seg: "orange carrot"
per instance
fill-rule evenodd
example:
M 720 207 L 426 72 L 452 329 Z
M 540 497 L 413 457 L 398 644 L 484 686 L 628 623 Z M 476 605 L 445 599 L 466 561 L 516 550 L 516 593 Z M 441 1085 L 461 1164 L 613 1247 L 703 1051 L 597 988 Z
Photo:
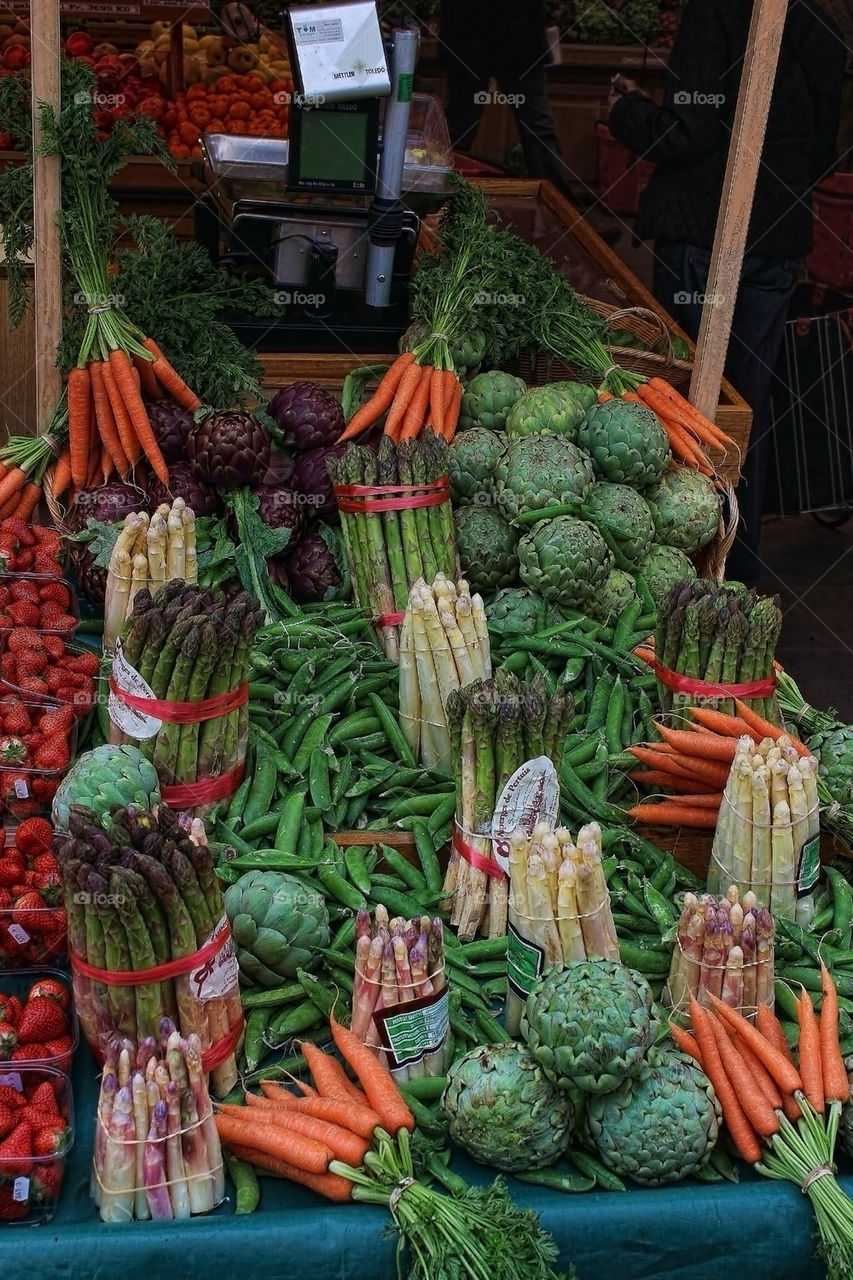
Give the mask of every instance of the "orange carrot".
M 349 1080 L 339 1060 L 332 1055 L 307 1042 L 300 1042 L 300 1051 L 306 1059 L 310 1071 L 318 1092 L 322 1096 L 351 1100 L 358 1105 L 364 1106 L 368 1103 L 365 1095 Z
M 195 412 L 201 405 L 200 399 L 186 384 L 163 354 L 155 342 L 148 337 L 142 343 L 143 347 L 155 356 L 153 368 L 154 374 L 164 390 L 183 407 Z
M 91 394 L 89 373 L 86 367 L 76 366 L 70 370 L 67 382 L 68 440 L 72 470 L 72 478 L 75 488 L 81 489 L 85 487 L 88 477 L 89 455 L 89 403 Z
M 672 452 L 681 462 L 700 470 L 707 475 L 713 475 L 713 470 L 701 444 L 692 438 L 688 433 L 686 429 L 672 419 L 665 416 L 658 409 L 658 416 L 667 434 Z
M 133 355 L 133 364 L 138 376 L 142 390 L 149 399 L 154 400 L 161 398 L 161 390 L 154 371 L 154 362 L 137 355 Z
M 412 352 L 405 352 L 396 358 L 381 379 L 372 397 L 352 416 L 338 442 L 343 442 L 353 438 L 375 424 L 386 410 L 390 408 L 403 375 L 414 360 Z
M 642 386 L 641 393 L 644 399 L 648 399 L 661 405 L 665 413 L 687 426 L 700 438 L 710 438 L 715 444 L 721 442 L 723 446 L 735 444 L 734 440 L 703 414 L 673 387 L 663 379 L 655 377 Z
M 737 738 L 745 735 L 753 737 L 756 742 L 760 741 L 760 737 L 744 720 L 739 717 L 727 715 L 711 708 L 699 707 L 690 707 L 689 712 L 691 717 L 706 729 L 722 735 Z
M 620 397 L 622 401 L 632 403 L 642 403 L 638 394 L 635 391 L 625 390 Z
M 127 352 L 116 348 L 110 354 L 110 365 L 114 374 L 116 385 L 120 392 L 131 420 L 133 430 L 152 468 L 160 481 L 167 486 L 169 482 L 168 468 L 164 460 L 133 374 L 133 369 Z
M 737 1050 L 767 1100 L 773 1108 L 781 1108 L 783 1101 L 781 1093 L 776 1083 L 752 1049 L 744 1041 L 738 1040 Z
M 437 435 L 443 435 L 444 420 L 447 398 L 448 384 L 446 378 L 446 371 L 435 368 L 430 384 L 429 410 L 426 425 L 432 429 Z
M 69 451 L 66 446 L 51 472 L 53 493 L 57 497 L 61 496 L 68 488 L 71 482 L 71 468 Z
M 722 793 L 718 788 L 704 785 L 695 780 L 668 773 L 662 770 L 649 769 L 643 770 L 638 769 L 630 772 L 628 776 L 640 783 L 651 786 L 664 786 L 676 793 L 685 797 L 684 803 L 691 803 L 690 796 L 697 800 L 708 801 L 710 806 L 711 801 L 721 802 Z
M 672 729 L 656 720 L 653 724 L 663 738 L 679 752 L 699 756 L 705 759 L 731 763 L 734 758 L 737 744 L 735 740 L 714 734 L 697 734 L 689 731 Z
M 770 1007 L 764 1004 L 758 1004 L 756 1017 L 758 1028 L 771 1045 L 777 1049 L 793 1064 L 793 1056 L 780 1022 Z M 792 1093 L 784 1093 L 782 1097 L 782 1107 L 787 1118 L 793 1122 L 801 1117 L 801 1109 Z
M 332 1152 L 335 1158 L 340 1159 L 356 1167 L 360 1166 L 370 1143 L 368 1139 L 359 1137 L 350 1130 L 272 1103 L 267 1099 L 259 1099 L 249 1093 L 246 1106 L 219 1104 L 217 1112 L 240 1119 L 250 1119 L 262 1112 L 264 1124 L 272 1124 L 313 1139 L 327 1146 Z
M 677 794 L 679 804 L 694 809 L 706 809 L 717 814 L 722 800 L 721 792 L 699 793 L 682 792 L 677 786 L 675 790 Z M 672 786 L 672 782 L 668 781 L 665 785 Z
M 603 404 L 615 398 L 612 393 L 607 390 L 601 390 L 597 396 L 597 401 L 599 404 Z
M 5 519 L 14 515 L 20 503 L 21 492 L 14 492 L 11 496 L 0 508 L 0 519 Z
M 422 376 L 417 385 L 403 419 L 401 428 L 396 439 L 401 441 L 417 437 L 423 428 L 424 422 L 429 408 L 431 395 L 431 387 L 437 371 L 431 366 L 425 366 Z
M 779 1130 L 779 1122 L 774 1110 L 724 1027 L 716 1019 L 710 1018 L 722 1065 L 736 1093 L 742 1108 L 752 1126 L 759 1135 L 770 1137 Z
M 134 430 L 132 421 L 121 391 L 116 382 L 114 368 L 108 360 L 101 363 L 100 373 L 110 406 L 123 453 L 132 469 L 142 453 L 142 446 Z
M 413 397 L 426 371 L 423 367 L 413 360 L 404 370 L 386 419 L 384 433 L 388 435 L 394 440 L 398 439 L 405 415 Z
M 669 802 L 638 804 L 626 810 L 627 815 L 635 821 L 655 825 L 681 825 L 696 828 L 712 830 L 716 828 L 717 820 L 717 813 L 706 809 L 684 806 L 676 800 Z
M 345 1203 L 351 1201 L 353 1184 L 347 1179 L 332 1173 L 310 1174 L 285 1161 L 246 1145 L 229 1142 L 228 1147 L 237 1157 L 257 1167 L 263 1171 L 279 1176 L 306 1187 L 329 1200 L 338 1203 Z
M 655 654 L 653 650 L 639 646 L 633 650 L 633 655 L 650 665 L 655 662 Z
M 820 1052 L 825 1101 L 844 1103 L 849 1099 L 850 1091 L 848 1075 L 840 1052 L 838 1036 L 838 998 L 835 983 L 826 966 L 822 963 L 821 968 L 822 1003 L 819 1028 L 820 1032 Z
M 725 786 L 730 770 L 727 766 L 712 760 L 705 760 L 676 752 L 671 758 L 671 766 L 679 766 L 688 771 L 690 775 L 701 779 L 710 784 L 716 784 L 721 788 Z
M 274 1156 L 310 1173 L 324 1173 L 333 1157 L 331 1150 L 324 1144 L 293 1131 L 286 1131 L 264 1119 L 255 1120 L 249 1113 L 242 1117 L 235 1117 L 217 1112 L 214 1117 L 220 1140 L 225 1143 L 245 1143 L 259 1150 Z
M 797 1002 L 797 1019 L 800 1032 L 798 1044 L 799 1067 L 803 1085 L 803 1091 L 809 1103 L 819 1113 L 824 1113 L 825 1103 L 821 1056 L 821 1042 L 819 1022 L 810 996 L 804 988 Z
M 24 486 L 20 500 L 15 510 L 15 514 L 17 518 L 29 521 L 41 497 L 41 486 L 30 482 Z
M 708 993 L 713 1006 L 723 1021 L 743 1039 L 753 1050 L 763 1063 L 783 1093 L 793 1093 L 802 1088 L 802 1080 L 799 1073 L 789 1057 L 769 1043 L 761 1033 L 743 1016 L 712 994 Z
M 763 737 L 770 737 L 775 741 L 783 735 L 790 736 L 793 747 L 801 757 L 806 757 L 812 754 L 802 742 L 788 734 L 787 730 L 773 724 L 755 712 L 742 700 L 735 698 L 735 704 L 741 717 L 759 736 L 759 740 Z
M 742 1158 L 752 1165 L 761 1159 L 761 1146 L 722 1064 L 711 1017 L 691 994 L 690 1001 L 690 1013 L 692 1028 L 703 1060 L 703 1069 L 714 1087 L 730 1134 Z
M 11 466 L 0 482 L 0 506 L 5 505 L 14 495 L 17 503 L 20 496 L 19 492 L 27 481 L 26 473 L 18 466 Z
M 382 1125 L 382 1116 L 367 1106 L 354 1105 L 351 1101 L 337 1098 L 299 1098 L 279 1086 L 273 1086 L 271 1082 L 261 1081 L 260 1086 L 266 1097 L 273 1098 L 283 1106 L 299 1111 L 347 1128 L 362 1137 L 370 1138 L 376 1128 Z
M 89 366 L 92 390 L 98 428 L 102 443 L 108 450 L 119 476 L 124 480 L 130 471 L 130 461 L 124 450 L 103 375 L 104 365 L 99 361 L 91 361 Z
M 703 1065 L 701 1052 L 694 1036 L 673 1022 L 669 1022 L 669 1031 L 677 1046 L 681 1051 L 694 1059 L 701 1068 Z
M 452 376 L 455 380 L 452 390 L 452 397 L 448 396 L 448 404 L 446 409 L 443 435 L 445 440 L 449 442 L 453 440 L 457 428 L 464 389 L 454 372 Z
M 410 1110 L 388 1070 L 365 1044 L 331 1014 L 330 1024 L 334 1041 L 339 1052 L 352 1069 L 364 1090 L 370 1106 L 379 1114 L 384 1128 L 394 1136 L 402 1127 L 412 1132 L 414 1128 L 414 1119 Z
M 648 765 L 652 768 L 667 772 L 671 772 L 683 777 L 689 776 L 689 771 L 679 767 L 671 768 L 672 750 L 659 744 L 648 744 L 628 747 L 627 751 L 643 763 Z

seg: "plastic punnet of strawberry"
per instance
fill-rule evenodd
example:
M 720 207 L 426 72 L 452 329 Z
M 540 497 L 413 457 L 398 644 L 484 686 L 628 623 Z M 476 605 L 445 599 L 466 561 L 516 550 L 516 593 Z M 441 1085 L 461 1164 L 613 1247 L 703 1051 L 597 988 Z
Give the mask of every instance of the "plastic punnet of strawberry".
M 36 632 L 65 637 L 72 635 L 79 621 L 79 606 L 75 590 L 67 581 L 22 573 L 0 575 L 0 632 L 11 632 L 17 629 L 27 628 Z
M 44 578 L 62 578 L 64 573 L 63 564 L 65 549 L 62 537 L 55 529 L 30 523 L 15 517 L 10 517 L 0 522 L 0 573 L 34 574 Z
M 51 824 L 41 817 L 31 817 L 21 822 L 14 833 L 0 831 L 8 842 L 0 851 L 0 970 L 18 969 L 59 962 L 64 958 L 67 950 L 67 917 L 62 901 L 62 887 L 55 858 L 49 847 L 45 848 L 46 831 L 52 831 Z
M 82 719 L 95 705 L 100 664 L 94 652 L 57 636 L 22 627 L 5 636 L 0 636 L 0 694 L 5 690 L 25 701 L 50 703 L 71 706 L 77 719 Z M 1 706 L 6 698 L 0 695 Z
M 70 978 L 60 970 L 44 968 L 6 971 L 0 977 L 0 1074 L 8 1069 L 10 1065 L 48 1065 L 67 1073 L 70 1069 L 79 1040 L 79 1026 L 73 1002 Z
M 0 698 L 0 811 L 21 819 L 47 811 L 74 756 L 77 734 L 77 720 L 73 706 L 42 703 L 27 703 L 9 695 L 13 701 L 7 701 L 5 695 Z
M 0 1222 L 47 1222 L 52 1217 L 60 1192 L 66 1159 L 73 1142 L 73 1107 L 70 1081 L 65 1073 L 47 1065 L 0 1064 Z

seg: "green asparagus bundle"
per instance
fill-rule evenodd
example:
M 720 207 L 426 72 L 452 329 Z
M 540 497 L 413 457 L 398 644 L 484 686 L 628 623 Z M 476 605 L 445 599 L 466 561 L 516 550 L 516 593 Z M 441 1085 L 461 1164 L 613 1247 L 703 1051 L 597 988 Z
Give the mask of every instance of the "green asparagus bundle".
M 814 912 L 814 890 L 819 870 L 819 829 L 820 821 L 816 759 L 800 755 L 785 734 L 774 742 L 767 737 L 757 746 L 749 736 L 740 737 L 719 811 L 708 874 L 708 891 L 719 894 L 731 883 L 741 892 L 754 890 L 776 918 L 796 919 L 800 924 L 808 924 Z
M 452 579 L 459 574 L 450 498 L 428 505 L 400 509 L 393 504 L 409 500 L 410 495 L 389 493 L 388 488 L 432 485 L 447 475 L 447 442 L 428 429 L 414 439 L 395 444 L 389 437 L 383 437 L 377 452 L 366 446 L 351 444 L 341 457 L 327 460 L 329 474 L 336 487 L 358 485 L 381 490 L 374 495 L 336 495 L 339 504 L 343 536 L 357 604 L 383 623 L 378 627 L 387 657 L 398 659 L 397 625 L 383 620 L 405 612 L 410 588 L 419 578 L 431 583 L 440 571 Z M 353 503 L 370 509 L 350 510 Z
M 89 810 L 72 805 L 69 817 L 70 836 L 57 849 L 70 932 L 72 953 L 93 968 L 117 974 L 139 972 L 195 955 L 218 932 L 226 912 L 209 848 L 192 840 L 190 818 L 161 805 L 156 813 L 116 805 L 102 824 Z M 235 960 L 229 968 L 228 942 L 206 965 L 190 963 L 186 973 L 163 980 L 130 985 L 114 985 L 74 972 L 75 1000 L 81 1025 L 92 1050 L 103 1053 L 116 1038 L 136 1043 L 156 1033 L 162 1016 L 173 1017 L 184 1036 L 196 1032 L 204 1049 L 225 1040 L 242 1021 Z M 233 1051 L 211 1074 L 214 1092 L 226 1093 L 238 1079 Z M 205 997 L 205 982 L 214 975 L 209 998 Z
M 669 978 L 663 994 L 663 1002 L 677 1015 L 687 1019 L 691 995 L 706 1007 L 711 1007 L 711 995 L 750 1017 L 754 1015 L 759 1004 L 774 1005 L 773 920 L 767 908 L 761 905 L 752 889 L 740 895 L 738 885 L 729 885 L 724 896 L 685 894 L 678 924 Z
M 478 680 L 447 696 L 446 710 L 456 777 L 456 820 L 461 840 L 480 858 L 492 859 L 491 826 L 497 801 L 510 778 L 524 761 L 545 755 L 559 771 L 567 730 L 575 709 L 568 689 L 561 685 L 549 699 L 538 677 L 526 684 L 502 669 L 493 678 Z M 444 894 L 451 903 L 451 921 L 461 939 L 473 939 L 481 928 L 490 937 L 506 934 L 508 888 L 505 878 L 489 874 L 465 859 L 454 845 L 444 884 Z
M 401 727 L 414 757 L 429 767 L 436 767 L 449 774 L 453 768 L 450 739 L 445 708 L 450 692 L 491 674 L 490 648 L 484 606 L 480 594 L 471 595 L 465 579 L 455 583 L 440 572 L 430 586 L 421 578 L 412 586 L 400 635 L 399 668 L 399 699 Z
M 538 975 L 560 964 L 595 956 L 620 962 L 619 945 L 611 909 L 610 896 L 602 867 L 601 830 L 595 821 L 580 828 L 575 844 L 568 829 L 538 822 L 529 836 L 522 828 L 512 834 L 509 843 L 509 907 L 508 986 L 504 1024 L 511 1036 L 518 1034 L 525 999 Z
M 197 580 L 195 515 L 182 498 L 176 498 L 170 507 L 168 503 L 161 504 L 150 518 L 146 512 L 134 512 L 127 516 L 113 548 L 107 570 L 105 606 L 104 647 L 111 650 L 133 607 L 136 596 L 144 587 L 154 592 L 168 581 L 181 580 L 193 585 Z
M 260 607 L 243 591 L 231 598 L 174 580 L 153 594 L 145 588 L 135 596 L 133 609 L 119 636 L 121 651 L 112 672 L 121 686 L 123 669 L 129 664 L 149 686 L 155 699 L 173 703 L 200 703 L 239 688 L 247 680 L 251 646 L 260 621 Z M 133 721 L 124 719 L 120 695 L 111 711 L 112 719 L 122 721 L 126 731 L 112 735 L 115 741 L 133 741 L 153 763 L 164 788 L 204 781 L 234 771 L 245 757 L 249 710 L 245 705 L 209 719 L 183 724 L 164 720 L 155 735 L 137 740 L 132 733 Z
M 658 613 L 655 646 L 656 660 L 664 669 L 714 687 L 747 684 L 772 678 L 775 650 L 780 635 L 782 619 L 779 596 L 764 597 L 736 582 L 719 583 L 701 579 L 676 582 Z M 735 714 L 734 700 L 721 690 L 674 691 L 663 677 L 658 683 L 662 710 L 676 712 L 686 707 L 715 705 L 719 711 Z M 743 697 L 755 711 L 773 724 L 783 725 L 775 696 Z

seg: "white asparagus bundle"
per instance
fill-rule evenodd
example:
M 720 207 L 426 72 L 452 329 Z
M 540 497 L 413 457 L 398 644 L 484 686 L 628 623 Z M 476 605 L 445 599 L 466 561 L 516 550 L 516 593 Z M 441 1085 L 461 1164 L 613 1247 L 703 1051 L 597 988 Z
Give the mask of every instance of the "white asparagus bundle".
M 197 564 L 195 515 L 182 498 L 176 498 L 171 506 L 162 503 L 150 518 L 146 512 L 131 512 L 126 518 L 113 548 L 108 565 L 105 601 L 104 648 L 112 649 L 126 619 L 131 613 L 135 596 L 145 587 L 153 593 L 171 579 L 181 579 L 190 584 L 197 583 Z
M 561 963 L 595 956 L 619 961 L 619 946 L 611 909 L 610 896 L 602 868 L 601 831 L 597 823 L 591 822 L 579 830 L 576 844 L 567 828 L 554 828 L 541 821 L 529 837 L 519 828 L 509 839 L 509 921 L 514 932 L 541 952 L 541 973 Z M 511 1035 L 517 1034 L 524 1002 L 512 985 L 508 985 L 505 1025 Z M 510 954 L 516 944 L 511 937 Z
M 819 833 L 819 807 L 817 789 L 817 762 L 813 757 L 801 756 L 785 734 L 774 741 L 769 736 L 756 745 L 748 736 L 739 739 L 722 800 L 713 842 L 707 882 L 709 893 L 720 893 L 723 886 L 733 882 L 741 894 L 753 886 L 774 917 L 792 919 L 807 925 L 814 911 L 814 896 L 803 882 L 805 863 L 814 857 L 812 842 Z
M 773 922 L 770 912 L 758 903 L 755 892 L 749 891 L 739 898 L 738 885 L 731 884 L 723 898 L 686 893 L 676 930 L 676 941 L 669 977 L 662 996 L 663 1003 L 672 1009 L 675 1015 L 685 1016 L 691 994 L 702 1004 L 710 1007 L 712 994 L 751 1018 L 759 1002 L 774 1005 Z
M 455 583 L 440 572 L 430 586 L 420 578 L 411 587 L 400 639 L 400 672 L 399 711 L 402 730 L 415 757 L 428 766 L 452 772 L 451 745 L 445 710 L 448 694 L 478 679 L 491 677 L 490 647 L 482 598 L 477 594 L 471 595 L 466 580 Z

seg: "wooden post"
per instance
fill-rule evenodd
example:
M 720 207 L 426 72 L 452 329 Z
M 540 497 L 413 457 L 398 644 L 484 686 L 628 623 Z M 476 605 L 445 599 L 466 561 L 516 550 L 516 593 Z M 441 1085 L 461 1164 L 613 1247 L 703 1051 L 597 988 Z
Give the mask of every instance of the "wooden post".
M 57 217 L 60 206 L 60 156 L 41 157 L 36 154 L 33 165 L 34 227 L 34 317 L 35 339 L 36 418 L 30 429 L 33 435 L 46 429 L 60 397 L 62 385 L 61 375 L 56 366 L 56 355 L 62 327 L 62 298 L 60 240 Z M 31 5 L 31 94 L 35 142 L 39 140 L 38 117 L 40 103 L 50 104 L 58 113 L 60 104 L 60 0 L 32 0 Z
M 697 341 L 696 357 L 688 399 L 713 422 L 715 416 L 728 346 L 771 96 L 789 0 L 755 0 L 748 38 L 707 284 L 707 291 Z
M 167 63 L 167 90 L 172 101 L 183 87 L 183 26 L 180 18 L 172 24 L 170 34 L 170 45 Z

